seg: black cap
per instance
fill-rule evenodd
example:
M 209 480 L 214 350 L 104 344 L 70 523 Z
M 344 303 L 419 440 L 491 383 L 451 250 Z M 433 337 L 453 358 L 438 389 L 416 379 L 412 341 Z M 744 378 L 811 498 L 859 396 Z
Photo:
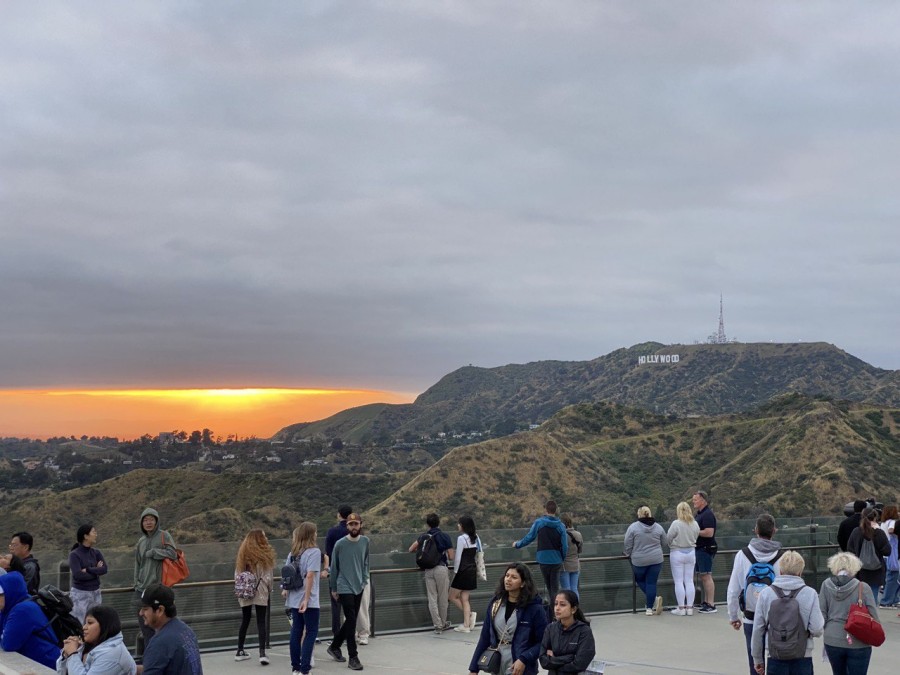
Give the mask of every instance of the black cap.
M 149 607 L 155 609 L 161 607 L 168 609 L 173 608 L 175 604 L 173 591 L 168 587 L 161 584 L 153 584 L 143 591 L 141 598 L 142 606 Z

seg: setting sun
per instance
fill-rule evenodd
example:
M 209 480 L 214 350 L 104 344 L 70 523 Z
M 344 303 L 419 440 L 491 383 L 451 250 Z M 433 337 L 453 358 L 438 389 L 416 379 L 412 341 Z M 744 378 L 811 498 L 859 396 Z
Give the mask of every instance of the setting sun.
M 389 403 L 406 403 L 412 401 L 413 395 L 371 390 L 255 388 L 212 389 L 44 390 L 0 390 L 0 436 L 43 438 L 68 435 L 109 436 L 132 438 L 145 434 L 157 435 L 160 431 L 211 429 L 218 435 L 226 435 L 269 437 L 285 425 L 322 419 L 347 408 L 378 402 Z

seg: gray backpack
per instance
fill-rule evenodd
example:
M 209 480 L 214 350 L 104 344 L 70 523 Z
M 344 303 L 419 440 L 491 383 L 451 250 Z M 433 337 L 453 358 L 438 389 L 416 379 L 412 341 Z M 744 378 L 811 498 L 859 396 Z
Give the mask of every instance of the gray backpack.
M 768 613 L 767 643 L 770 657 L 781 660 L 787 660 L 803 658 L 806 652 L 808 632 L 802 618 L 799 603 L 796 598 L 802 588 L 795 589 L 791 591 L 786 591 L 774 585 L 770 587 L 775 593 L 777 597 L 771 602 Z
M 873 539 L 864 539 L 861 545 L 859 557 L 862 564 L 862 568 L 868 570 L 880 570 L 883 565 L 883 558 L 876 553 Z

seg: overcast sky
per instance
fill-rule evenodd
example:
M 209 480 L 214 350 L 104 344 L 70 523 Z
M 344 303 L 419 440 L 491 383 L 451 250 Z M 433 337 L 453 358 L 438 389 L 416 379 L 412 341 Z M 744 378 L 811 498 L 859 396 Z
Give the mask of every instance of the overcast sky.
M 416 393 L 463 364 L 489 366 L 546 359 L 581 360 L 647 340 L 690 343 L 715 331 L 723 292 L 727 333 L 743 341 L 828 341 L 881 368 L 900 369 L 900 226 L 900 5 L 895 3 L 509 2 L 15 2 L 0 8 L 0 387 L 366 387 Z

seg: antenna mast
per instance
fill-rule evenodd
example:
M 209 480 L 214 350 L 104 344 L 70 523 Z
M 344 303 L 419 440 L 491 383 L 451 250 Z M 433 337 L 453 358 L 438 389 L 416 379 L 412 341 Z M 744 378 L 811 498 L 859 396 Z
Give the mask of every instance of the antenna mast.
M 727 343 L 727 340 L 724 325 L 723 298 L 722 294 L 720 292 L 720 311 L 718 328 L 717 339 L 717 344 L 723 344 Z

